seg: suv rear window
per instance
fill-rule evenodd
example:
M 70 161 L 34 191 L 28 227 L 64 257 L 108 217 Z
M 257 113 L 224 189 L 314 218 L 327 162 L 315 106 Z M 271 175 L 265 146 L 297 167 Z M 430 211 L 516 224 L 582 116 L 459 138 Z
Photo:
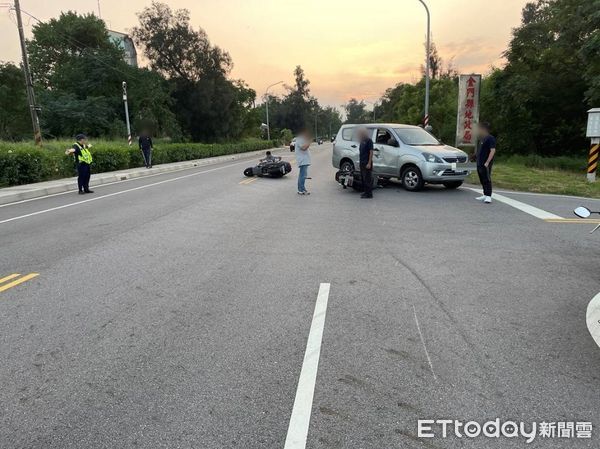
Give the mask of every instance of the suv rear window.
M 354 127 L 347 127 L 342 130 L 342 138 L 345 140 L 349 141 L 353 140 L 354 132 Z

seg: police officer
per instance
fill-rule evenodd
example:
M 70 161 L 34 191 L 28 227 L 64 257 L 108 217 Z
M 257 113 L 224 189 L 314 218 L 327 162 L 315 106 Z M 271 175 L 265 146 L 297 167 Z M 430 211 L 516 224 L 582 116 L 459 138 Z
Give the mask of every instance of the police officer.
M 91 147 L 87 142 L 87 137 L 83 134 L 78 134 L 76 137 L 76 142 L 72 148 L 66 150 L 65 155 L 73 154 L 77 164 L 79 194 L 89 193 L 93 193 L 93 191 L 89 189 L 89 183 L 91 174 L 90 167 L 92 160 L 92 156 L 89 148 Z

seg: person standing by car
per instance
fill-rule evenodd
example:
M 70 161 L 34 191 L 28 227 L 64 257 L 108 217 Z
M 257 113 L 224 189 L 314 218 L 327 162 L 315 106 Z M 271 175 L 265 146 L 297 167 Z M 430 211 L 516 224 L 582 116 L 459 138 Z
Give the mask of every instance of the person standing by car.
M 295 153 L 297 165 L 299 169 L 298 184 L 298 195 L 307 195 L 311 194 L 305 189 L 305 181 L 308 175 L 308 168 L 311 164 L 311 160 L 309 148 L 312 140 L 309 132 L 304 128 L 296 139 L 295 144 Z
M 89 183 L 91 175 L 91 170 L 92 156 L 89 148 L 92 146 L 88 144 L 87 137 L 83 134 L 78 134 L 76 137 L 76 142 L 73 147 L 66 150 L 65 155 L 73 154 L 75 158 L 78 175 L 78 186 L 79 194 L 89 193 L 93 193 L 93 191 L 89 189 Z
M 491 175 L 494 157 L 496 152 L 496 138 L 490 133 L 491 129 L 490 124 L 486 122 L 478 123 L 478 133 L 481 140 L 481 144 L 476 155 L 477 171 L 483 190 L 483 195 L 476 199 L 488 204 L 492 202 L 492 186 Z
M 369 135 L 369 130 L 364 127 L 358 130 L 360 142 L 359 153 L 359 162 L 361 178 L 364 188 L 364 192 L 360 198 L 367 199 L 373 198 L 372 191 L 372 186 L 373 182 L 372 177 L 373 153 L 374 148 L 373 146 L 373 142 Z
M 152 168 L 151 157 L 152 157 L 153 143 L 150 134 L 147 130 L 143 130 L 138 139 L 139 148 L 142 152 L 146 168 Z

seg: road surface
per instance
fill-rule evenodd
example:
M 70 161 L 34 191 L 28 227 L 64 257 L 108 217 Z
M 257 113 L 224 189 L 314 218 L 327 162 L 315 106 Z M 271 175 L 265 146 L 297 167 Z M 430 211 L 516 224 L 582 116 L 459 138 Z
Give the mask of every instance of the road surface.
M 599 265 L 600 234 L 588 235 L 593 224 L 551 223 L 501 201 L 488 206 L 473 200 L 477 194 L 465 187 L 452 192 L 435 186 L 414 194 L 394 185 L 374 192 L 375 200 L 366 200 L 334 183 L 330 143 L 314 148 L 308 197 L 296 195 L 296 169 L 284 179 L 246 179 L 241 174 L 248 161 L 216 165 L 102 186 L 86 197 L 71 193 L 0 207 L 0 278 L 20 274 L 0 285 L 15 284 L 0 292 L 0 405 L 0 448 L 392 448 L 527 447 L 524 438 L 446 437 L 418 438 L 418 420 L 504 421 L 543 422 L 592 422 L 592 439 L 537 438 L 530 448 L 600 447 L 600 350 L 586 327 L 586 306 L 600 290 Z M 600 201 L 503 193 L 506 197 L 562 217 L 572 217 L 572 209 L 580 204 L 599 207 Z

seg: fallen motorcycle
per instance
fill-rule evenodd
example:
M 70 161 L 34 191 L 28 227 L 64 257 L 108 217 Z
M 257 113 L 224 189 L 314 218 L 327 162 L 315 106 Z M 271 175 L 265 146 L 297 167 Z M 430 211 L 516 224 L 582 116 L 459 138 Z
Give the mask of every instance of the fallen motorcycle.
M 280 178 L 291 172 L 292 168 L 290 163 L 281 159 L 280 157 L 275 157 L 271 159 L 264 159 L 259 162 L 259 164 L 253 167 L 249 167 L 244 170 L 244 175 L 248 177 L 254 177 L 252 176 L 263 177 Z
M 360 172 L 351 168 L 344 168 L 336 172 L 335 176 L 335 180 L 346 190 L 349 186 L 355 190 L 360 192 L 364 191 L 364 186 Z M 373 188 L 383 187 L 387 182 L 387 180 L 374 175 L 372 180 L 373 182 Z
M 586 207 L 580 206 L 581 207 L 577 207 L 574 211 L 574 214 L 581 218 L 589 218 L 592 214 L 596 214 L 600 215 L 600 211 L 592 211 Z M 590 234 L 593 233 L 600 228 L 600 224 L 598 224 L 591 232 L 590 230 Z

